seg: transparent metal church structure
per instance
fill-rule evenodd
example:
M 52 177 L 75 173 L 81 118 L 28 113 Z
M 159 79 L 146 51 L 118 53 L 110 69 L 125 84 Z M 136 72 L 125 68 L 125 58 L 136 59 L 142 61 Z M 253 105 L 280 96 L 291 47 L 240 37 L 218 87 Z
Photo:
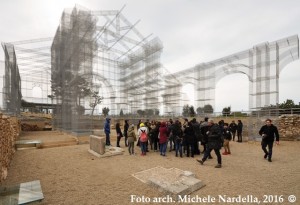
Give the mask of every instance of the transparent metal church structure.
M 140 21 L 132 23 L 122 14 L 122 10 L 94 11 L 76 5 L 73 9 L 65 9 L 62 15 L 54 37 L 1 44 L 5 52 L 5 71 L 2 92 L 3 109 L 13 112 L 20 112 L 20 105 L 21 99 L 30 102 L 49 105 L 53 105 L 54 123 L 56 127 L 67 130 L 80 130 L 88 126 L 89 122 L 83 122 L 84 116 L 102 114 L 102 107 L 108 107 L 111 115 L 119 115 L 121 110 L 126 114 L 136 114 L 138 110 L 150 110 L 154 113 L 159 110 L 161 114 L 181 114 L 183 105 L 186 104 L 186 97 L 181 88 L 188 83 L 194 84 L 195 108 L 209 105 L 215 106 L 215 93 L 216 83 L 225 76 L 234 73 L 241 73 L 247 75 L 249 82 L 249 109 L 254 110 L 279 103 L 279 79 L 281 70 L 289 63 L 299 59 L 299 37 L 295 35 L 272 42 L 268 42 L 256 45 L 249 49 L 210 62 L 202 63 L 175 73 L 171 73 L 165 69 L 161 62 L 161 55 L 163 51 L 163 44 L 158 37 L 143 34 L 136 28 Z M 96 99 L 90 93 L 96 93 L 103 98 L 103 102 L 95 107 L 91 103 Z M 37 46 L 33 48 L 24 47 L 33 44 Z M 32 90 L 38 86 L 38 92 Z M 37 97 L 35 93 L 40 93 Z

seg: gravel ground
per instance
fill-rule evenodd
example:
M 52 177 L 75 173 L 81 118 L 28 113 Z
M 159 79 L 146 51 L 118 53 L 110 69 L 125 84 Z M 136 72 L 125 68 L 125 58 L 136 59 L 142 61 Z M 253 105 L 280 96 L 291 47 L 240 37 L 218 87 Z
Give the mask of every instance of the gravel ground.
M 151 204 L 256 204 L 249 201 L 244 203 L 238 202 L 227 202 L 219 201 L 219 195 L 231 197 L 243 196 L 257 197 L 261 204 L 289 204 L 288 195 L 295 195 L 299 200 L 293 204 L 300 204 L 300 167 L 299 148 L 300 142 L 283 142 L 278 146 L 274 146 L 273 162 L 271 163 L 264 159 L 259 143 L 243 143 L 231 142 L 232 155 L 222 156 L 223 166 L 220 170 L 213 167 L 216 165 L 216 155 L 212 153 L 213 159 L 207 161 L 202 166 L 195 160 L 199 158 L 197 154 L 195 158 L 176 158 L 174 152 L 168 152 L 166 157 L 160 156 L 158 152 L 151 151 L 145 156 L 140 156 L 139 147 L 135 147 L 137 155 L 131 157 L 126 149 L 125 154 L 106 158 L 98 158 L 88 153 L 89 144 L 53 148 L 20 150 L 16 152 L 11 164 L 8 177 L 1 186 L 6 186 L 40 179 L 45 200 L 33 204 L 96 204 L 105 205 L 142 204 L 131 200 L 131 194 L 140 197 L 149 197 Z M 169 203 L 155 202 L 164 198 L 164 194 L 134 178 L 132 174 L 158 166 L 169 168 L 173 167 L 195 173 L 197 178 L 203 181 L 207 185 L 189 196 L 203 199 L 205 197 L 216 197 L 216 202 L 198 203 L 193 203 L 186 201 L 181 203 L 168 201 Z M 282 195 L 284 201 L 280 203 L 262 203 L 268 194 L 271 202 L 272 197 L 274 202 Z M 27 132 L 25 137 L 33 139 L 30 135 L 39 134 L 39 137 L 44 133 Z M 57 137 L 58 132 L 53 132 L 53 139 Z M 45 136 L 51 137 L 49 131 Z M 124 146 L 124 138 L 120 146 Z

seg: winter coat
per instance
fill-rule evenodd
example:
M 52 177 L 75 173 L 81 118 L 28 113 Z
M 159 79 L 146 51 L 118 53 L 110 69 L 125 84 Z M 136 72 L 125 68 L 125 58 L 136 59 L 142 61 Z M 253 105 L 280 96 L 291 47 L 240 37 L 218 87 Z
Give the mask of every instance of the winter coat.
M 198 122 L 194 122 L 193 124 L 193 128 L 195 136 L 197 141 L 201 141 L 202 140 L 202 136 L 200 128 L 200 123 Z
M 105 134 L 110 134 L 110 119 L 108 118 L 107 117 L 104 125 L 104 130 Z
M 116 127 L 117 138 L 118 137 L 120 138 L 123 137 L 123 135 L 120 127 Z
M 174 140 L 180 142 L 182 142 L 183 135 L 182 130 L 179 123 L 175 123 L 173 126 L 173 130 L 172 131 Z
M 237 124 L 235 123 L 231 123 L 229 126 L 229 127 L 232 132 L 236 132 L 237 130 Z
M 232 140 L 232 135 L 229 129 L 227 128 L 228 129 L 223 129 L 223 133 L 221 134 L 223 134 L 223 138 L 226 140 L 230 140 L 228 141 Z
M 165 123 L 162 123 L 160 128 L 159 129 L 159 143 L 162 144 L 168 142 L 168 130 Z
M 184 131 L 184 136 L 185 142 L 191 144 L 195 142 L 196 142 L 196 137 L 192 126 L 187 126 Z
M 239 122 L 237 126 L 237 132 L 240 133 L 242 132 L 243 127 L 243 123 L 241 122 Z
M 276 137 L 276 141 L 279 141 L 279 135 L 277 127 L 272 124 L 269 126 L 265 125 L 261 127 L 260 131 L 259 132 L 260 136 L 261 135 L 265 134 L 266 135 L 262 140 L 266 142 L 274 142 L 274 137 Z
M 124 129 L 124 134 L 126 138 L 128 134 L 129 125 L 128 122 L 125 122 Z
M 206 121 L 202 123 L 201 122 L 200 129 L 202 137 L 201 143 L 202 145 L 207 144 L 208 140 L 207 130 L 208 131 L 209 129 L 208 124 Z
M 134 132 L 134 127 L 130 127 L 132 128 L 129 128 L 128 133 L 128 140 L 127 138 L 128 143 L 129 143 L 133 142 L 137 140 L 136 137 L 135 130 Z
M 213 125 L 209 127 L 208 140 L 207 147 L 211 149 L 221 149 L 222 145 L 222 135 L 220 127 L 218 124 L 213 124 Z

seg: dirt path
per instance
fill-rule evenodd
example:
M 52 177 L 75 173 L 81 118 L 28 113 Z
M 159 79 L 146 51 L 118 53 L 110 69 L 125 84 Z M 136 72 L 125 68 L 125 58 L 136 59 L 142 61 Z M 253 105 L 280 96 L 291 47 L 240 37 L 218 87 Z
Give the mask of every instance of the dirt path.
M 298 197 L 298 201 L 294 204 L 300 203 L 300 165 L 299 150 L 300 142 L 281 142 L 281 146 L 274 146 L 273 162 L 270 163 L 263 159 L 263 153 L 258 143 L 241 143 L 231 142 L 232 155 L 223 157 L 223 168 L 215 170 L 216 157 L 213 152 L 214 159 L 207 161 L 202 167 L 196 160 L 199 156 L 195 158 L 176 158 L 174 152 L 167 153 L 167 157 L 161 157 L 159 153 L 150 151 L 147 156 L 143 157 L 139 155 L 130 156 L 126 149 L 125 154 L 108 158 L 96 158 L 88 152 L 89 145 L 80 145 L 43 149 L 20 150 L 16 152 L 9 170 L 9 176 L 2 186 L 10 185 L 35 180 L 40 180 L 45 199 L 40 203 L 35 204 L 103 204 L 107 205 L 112 204 L 116 205 L 131 204 L 130 199 L 131 195 L 150 197 L 164 197 L 158 190 L 143 183 L 131 176 L 131 174 L 147 169 L 159 166 L 167 168 L 175 167 L 184 170 L 189 170 L 196 174 L 197 178 L 203 180 L 206 186 L 190 195 L 192 196 L 209 196 L 216 197 L 220 194 L 232 197 L 240 195 L 244 196 L 251 195 L 262 200 L 264 195 L 282 195 L 285 201 L 280 204 L 288 204 L 287 197 L 292 194 Z M 135 147 L 136 152 L 140 153 L 139 148 Z M 226 204 L 224 203 L 205 203 L 209 204 Z M 240 204 L 238 203 L 225 203 L 229 204 Z M 124 145 L 124 140 L 120 146 Z

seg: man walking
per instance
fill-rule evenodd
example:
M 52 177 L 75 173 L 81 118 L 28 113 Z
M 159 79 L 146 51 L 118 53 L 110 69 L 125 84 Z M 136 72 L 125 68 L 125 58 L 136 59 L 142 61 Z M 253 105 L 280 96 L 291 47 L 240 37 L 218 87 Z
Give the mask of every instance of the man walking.
M 217 168 L 221 168 L 222 166 L 222 160 L 220 152 L 220 150 L 222 146 L 222 135 L 221 130 L 219 125 L 214 123 L 212 119 L 209 119 L 208 122 L 209 129 L 207 135 L 208 133 L 208 138 L 207 149 L 205 152 L 203 157 L 202 160 L 197 160 L 202 166 L 203 164 L 209 156 L 213 149 L 217 156 L 217 160 L 218 164 L 214 167 Z
M 269 119 L 268 119 L 264 122 L 266 122 L 266 125 L 262 126 L 259 132 L 259 133 L 262 137 L 262 141 L 261 143 L 262 149 L 264 152 L 265 153 L 264 158 L 267 159 L 268 157 L 268 161 L 271 162 L 272 162 L 272 150 L 274 141 L 274 137 L 276 137 L 276 143 L 278 146 L 279 142 L 279 135 L 277 127 L 273 125 L 271 120 Z M 268 146 L 268 152 L 266 148 L 266 147 Z

